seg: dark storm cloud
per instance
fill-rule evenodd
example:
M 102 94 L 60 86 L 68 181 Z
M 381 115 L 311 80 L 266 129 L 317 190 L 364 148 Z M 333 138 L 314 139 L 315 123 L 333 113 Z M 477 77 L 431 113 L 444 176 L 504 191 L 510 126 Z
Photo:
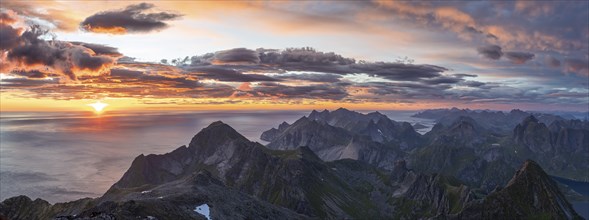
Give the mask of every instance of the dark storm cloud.
M 260 62 L 260 58 L 257 52 L 253 50 L 251 50 L 244 48 L 237 48 L 233 49 L 222 51 L 217 52 L 213 58 L 213 62 L 222 63 L 258 63 Z
M 160 30 L 169 26 L 164 22 L 176 19 L 183 15 L 168 12 L 150 13 L 143 13 L 147 10 L 154 8 L 154 4 L 144 3 L 139 4 L 131 5 L 122 10 L 108 11 L 100 12 L 87 18 L 82 22 L 80 23 L 80 27 L 84 30 L 92 32 L 120 34 L 129 33 L 145 33 Z
M 355 59 L 347 58 L 332 52 L 319 52 L 312 48 L 307 47 L 305 48 L 289 48 L 281 51 L 273 49 L 257 49 L 260 54 L 260 58 L 261 62 L 266 64 L 283 65 L 294 64 L 292 65 L 303 64 L 312 66 L 315 65 L 347 65 L 356 63 Z
M 502 49 L 500 46 L 496 45 L 489 45 L 485 46 L 482 46 L 477 48 L 477 51 L 478 53 L 486 58 L 496 60 L 500 59 L 503 55 Z
M 290 86 L 277 83 L 268 82 L 261 83 L 250 91 L 248 93 L 254 96 L 261 97 L 288 98 L 301 99 L 299 98 L 310 99 L 337 100 L 340 100 L 344 98 L 348 95 L 344 87 L 337 85 L 330 85 L 326 84 L 303 86 Z
M 332 83 L 341 81 L 342 75 L 326 73 L 283 73 L 285 74 L 280 74 L 273 76 L 275 78 L 285 80 L 298 80 L 314 82 L 328 82 Z
M 424 83 L 432 85 L 439 84 L 455 84 L 460 82 L 464 80 L 462 79 L 457 77 L 453 77 L 441 76 L 442 77 L 438 77 L 431 79 L 423 80 Z
M 122 69 L 111 69 L 110 74 L 108 78 L 109 81 L 119 81 L 125 84 L 145 85 L 156 84 L 164 85 L 168 88 L 186 88 L 190 89 L 199 87 L 203 86 L 195 79 L 184 77 L 176 77 L 161 75 L 154 74 L 150 75 L 145 73 L 141 71 Z
M 470 87 L 480 87 L 486 85 L 485 83 L 476 81 L 466 81 L 460 84 Z
M 227 76 L 238 75 L 232 72 L 249 71 L 269 73 L 283 73 L 289 71 L 313 72 L 346 75 L 364 73 L 370 76 L 379 77 L 391 80 L 410 81 L 439 77 L 448 69 L 439 66 L 423 64 L 410 64 L 394 62 L 358 62 L 354 59 L 341 56 L 332 52 L 325 53 L 308 48 L 289 48 L 284 50 L 266 49 L 257 49 L 256 51 L 240 48 L 181 59 L 175 59 L 171 62 L 182 68 L 192 71 L 196 69 L 206 69 L 210 67 L 219 56 L 242 65 L 226 65 L 228 62 L 219 62 L 214 69 L 217 72 L 221 72 L 218 68 L 224 68 Z M 257 77 L 248 81 L 273 81 L 268 77 Z M 212 77 L 223 74 L 209 73 L 209 76 L 205 75 L 204 77 Z
M 367 98 L 374 99 L 371 101 L 376 101 L 380 99 L 386 100 L 385 96 L 391 96 L 388 98 L 399 99 L 437 99 L 444 98 L 451 86 L 443 84 L 436 85 L 432 84 L 424 84 L 408 82 L 370 82 L 366 83 L 359 83 L 355 85 L 359 88 L 364 88 L 371 93 L 375 95 L 370 97 L 364 97 Z
M 469 77 L 477 77 L 477 75 L 473 74 L 468 74 L 460 73 L 458 74 L 452 74 L 453 76 L 462 78 Z
M 87 48 L 91 49 L 96 55 L 101 55 L 118 56 L 122 56 L 122 54 L 118 52 L 118 49 L 113 47 L 97 44 L 88 43 L 80 42 L 69 42 L 72 43 L 74 45 L 80 45 Z
M 371 76 L 376 76 L 391 80 L 402 81 L 413 81 L 423 79 L 431 78 L 440 77 L 442 72 L 449 70 L 439 66 L 423 64 L 422 65 L 412 64 L 397 63 L 381 62 L 372 63 L 356 64 L 350 66 L 349 73 L 365 73 Z
M 534 58 L 535 56 L 534 54 L 525 52 L 505 52 L 504 56 L 513 63 L 518 64 L 522 64 Z
M 188 68 L 187 70 L 194 72 L 196 76 L 209 79 L 215 79 L 220 81 L 233 82 L 245 82 L 266 81 L 280 81 L 280 80 L 268 76 L 256 74 L 244 74 L 238 71 L 232 69 L 215 67 L 211 66 L 204 66 L 202 67 L 196 67 Z

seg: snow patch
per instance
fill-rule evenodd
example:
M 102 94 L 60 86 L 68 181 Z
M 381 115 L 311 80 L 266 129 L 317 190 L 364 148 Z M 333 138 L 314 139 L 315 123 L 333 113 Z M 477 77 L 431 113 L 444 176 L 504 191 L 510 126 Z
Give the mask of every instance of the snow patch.
M 208 220 L 211 220 L 210 215 L 210 210 L 208 204 L 204 204 L 199 206 L 198 206 L 193 210 L 196 212 L 200 214 L 205 216 Z
M 382 136 L 383 134 L 383 133 L 379 128 L 378 131 Z

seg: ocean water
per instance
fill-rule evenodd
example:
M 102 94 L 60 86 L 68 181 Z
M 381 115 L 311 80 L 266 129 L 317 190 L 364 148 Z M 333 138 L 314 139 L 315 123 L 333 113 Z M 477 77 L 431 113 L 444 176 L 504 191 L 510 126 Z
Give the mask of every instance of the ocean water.
M 553 176 L 552 178 L 558 182 L 568 186 L 569 187 L 578 193 L 587 197 L 589 197 L 589 182 L 585 182 L 572 180 Z M 570 201 L 573 207 L 579 215 L 586 219 L 589 219 L 589 201 Z
M 571 202 L 572 205 L 575 210 L 579 215 L 585 219 L 589 219 L 589 202 L 585 201 L 578 201 L 576 202 Z
M 130 113 L 108 112 L 100 116 L 82 112 L 54 113 L 1 112 L 0 119 L 0 200 L 19 195 L 27 195 L 33 199 L 42 198 L 52 203 L 69 201 L 85 197 L 99 197 L 122 176 L 135 157 L 141 154 L 162 154 L 188 144 L 193 136 L 212 122 L 220 120 L 228 124 L 250 140 L 262 142 L 258 139 L 262 132 L 278 125 L 284 121 L 291 123 L 304 115 L 308 115 L 310 111 L 257 111 L 253 112 L 239 111 L 179 112 L 136 112 Z M 382 113 L 397 121 L 419 122 L 428 126 L 432 121 L 411 118 L 412 112 L 400 112 L 388 111 Z

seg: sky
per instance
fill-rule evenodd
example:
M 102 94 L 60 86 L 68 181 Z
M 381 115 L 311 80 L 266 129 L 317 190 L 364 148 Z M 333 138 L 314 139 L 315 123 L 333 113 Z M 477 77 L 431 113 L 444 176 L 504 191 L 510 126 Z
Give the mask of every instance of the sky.
M 405 110 L 457 107 L 461 108 L 507 110 L 517 108 L 527 110 L 589 111 L 589 3 L 584 1 L 297 1 L 20 1 L 2 0 L 0 4 L 0 111 L 73 111 L 90 109 L 88 104 L 98 101 L 109 104 L 105 110 L 249 110 L 253 109 L 276 110 L 330 109 L 342 107 L 360 110 L 398 109 Z

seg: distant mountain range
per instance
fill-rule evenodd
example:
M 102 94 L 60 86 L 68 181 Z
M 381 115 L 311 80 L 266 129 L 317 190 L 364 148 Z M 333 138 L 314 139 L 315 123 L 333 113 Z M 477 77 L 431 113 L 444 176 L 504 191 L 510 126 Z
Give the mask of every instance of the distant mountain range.
M 446 124 L 441 122 L 425 135 L 418 134 L 409 123 L 393 121 L 379 112 L 363 114 L 343 109 L 332 111 L 314 111 L 291 124 L 285 122 L 263 133 L 261 139 L 269 142 L 266 146 L 249 140 L 223 122 L 214 122 L 194 136 L 189 144 L 164 155 L 138 155 L 127 171 L 102 197 L 82 199 L 66 203 L 51 204 L 41 199 L 32 200 L 25 196 L 12 197 L 0 203 L 0 215 L 2 219 L 206 219 L 194 209 L 203 204 L 209 205 L 211 219 L 524 219 L 581 219 L 569 203 L 566 196 L 575 191 L 557 184 L 541 167 L 547 167 L 550 175 L 581 179 L 587 173 L 587 161 L 581 161 L 588 151 L 587 121 L 555 119 L 547 126 L 534 116 L 526 115 L 507 132 L 468 115 L 457 116 L 453 121 Z M 506 119 L 513 116 L 500 116 Z

